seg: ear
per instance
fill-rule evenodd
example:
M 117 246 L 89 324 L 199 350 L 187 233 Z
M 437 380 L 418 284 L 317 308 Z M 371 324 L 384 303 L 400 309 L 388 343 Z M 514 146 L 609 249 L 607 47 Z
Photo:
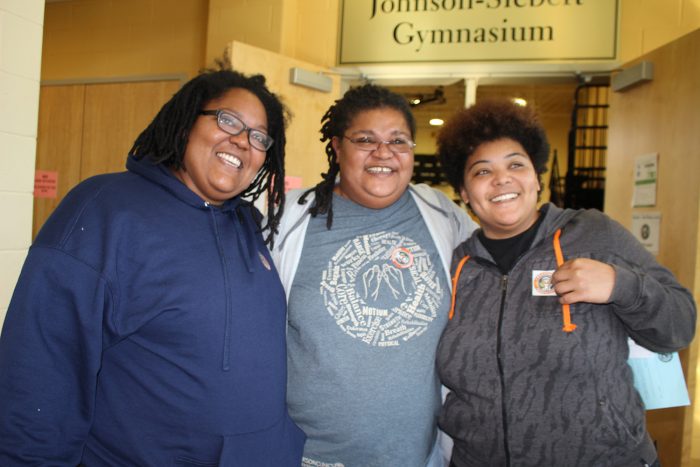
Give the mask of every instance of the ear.
M 331 140 L 332 147 L 336 154 L 337 155 L 341 154 L 340 153 L 340 149 L 341 141 L 339 137 L 333 136 Z
M 460 190 L 460 195 L 465 204 L 469 204 L 469 200 L 467 192 L 465 187 L 463 185 L 462 188 Z

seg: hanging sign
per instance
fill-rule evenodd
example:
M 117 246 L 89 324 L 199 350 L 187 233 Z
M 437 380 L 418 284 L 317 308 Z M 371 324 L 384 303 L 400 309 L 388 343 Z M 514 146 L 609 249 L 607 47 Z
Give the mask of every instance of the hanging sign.
M 553 61 L 612 60 L 616 58 L 619 0 L 343 0 L 341 10 L 341 17 L 339 63 L 343 64 L 459 61 L 463 62 L 486 61 Z

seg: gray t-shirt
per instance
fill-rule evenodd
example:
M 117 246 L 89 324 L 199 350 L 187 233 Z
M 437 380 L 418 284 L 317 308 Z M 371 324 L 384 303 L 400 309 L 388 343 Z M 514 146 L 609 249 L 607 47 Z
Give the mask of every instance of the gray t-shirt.
M 363 467 L 424 466 L 435 438 L 437 417 L 440 406 L 440 388 L 435 369 L 436 346 L 447 320 L 449 305 L 448 281 L 435 245 L 412 197 L 407 192 L 393 205 L 380 210 L 366 208 L 336 195 L 333 200 L 334 216 L 332 230 L 326 230 L 326 216 L 312 217 L 307 229 L 300 262 L 289 294 L 288 329 L 288 402 L 291 416 L 307 435 L 303 466 Z

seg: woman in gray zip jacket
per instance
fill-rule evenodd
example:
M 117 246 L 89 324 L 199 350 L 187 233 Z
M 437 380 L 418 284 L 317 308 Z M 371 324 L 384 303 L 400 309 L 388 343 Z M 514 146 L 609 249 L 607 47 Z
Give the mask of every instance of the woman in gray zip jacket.
M 545 171 L 549 147 L 544 131 L 530 110 L 505 101 L 487 101 L 460 112 L 443 128 L 438 139 L 439 156 L 449 180 L 478 218 L 482 227 L 454 251 L 453 262 L 453 309 L 439 345 L 437 360 L 441 380 L 450 390 L 439 419 L 440 427 L 455 440 L 451 464 L 456 467 L 475 466 L 658 466 L 657 453 L 646 429 L 644 406 L 633 384 L 633 376 L 628 363 L 628 338 L 655 352 L 674 352 L 688 345 L 694 335 L 696 311 L 692 296 L 625 228 L 598 211 L 564 209 L 548 204 L 537 210 L 541 173 Z

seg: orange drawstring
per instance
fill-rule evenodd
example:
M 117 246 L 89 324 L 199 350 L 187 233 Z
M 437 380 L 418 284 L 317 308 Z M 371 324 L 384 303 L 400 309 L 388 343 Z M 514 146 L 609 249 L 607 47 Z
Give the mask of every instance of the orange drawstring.
M 456 296 L 457 284 L 462 268 L 469 258 L 468 254 L 459 262 L 454 276 L 452 280 L 452 291 L 451 306 L 450 311 L 448 316 L 450 321 L 452 319 L 454 314 L 456 301 Z
M 562 304 L 563 324 L 563 331 L 567 332 L 571 332 L 576 329 L 576 325 L 571 322 L 570 311 L 570 304 Z M 557 266 L 560 267 L 564 262 L 563 256 L 559 239 L 561 234 L 561 229 L 559 229 L 554 233 L 553 244 L 554 250 L 556 258 Z
M 451 306 L 449 314 L 449 321 L 453 318 L 455 309 L 456 301 L 457 284 L 463 267 L 469 258 L 468 255 L 460 260 L 456 269 L 454 277 L 452 279 L 452 291 Z M 571 322 L 570 309 L 570 304 L 562 304 L 563 326 L 563 331 L 569 333 L 575 330 L 577 326 Z M 557 266 L 561 266 L 564 262 L 564 260 L 559 239 L 561 234 L 561 229 L 559 229 L 554 233 L 553 244 L 556 258 Z

